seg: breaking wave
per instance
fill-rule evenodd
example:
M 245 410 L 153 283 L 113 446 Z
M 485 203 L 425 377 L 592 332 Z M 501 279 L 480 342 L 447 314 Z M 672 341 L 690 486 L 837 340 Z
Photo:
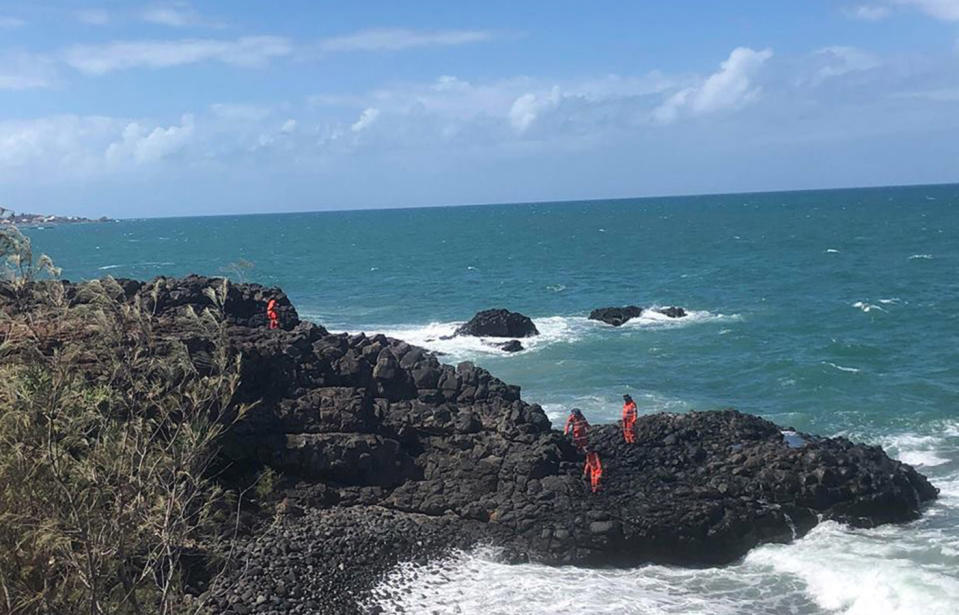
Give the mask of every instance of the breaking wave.
M 500 338 L 461 336 L 453 337 L 453 333 L 465 321 L 435 322 L 424 325 L 380 325 L 360 326 L 345 328 L 352 333 L 364 331 L 368 334 L 381 333 L 433 351 L 444 353 L 456 360 L 464 360 L 486 356 L 501 356 L 522 355 L 558 344 L 573 344 L 601 330 L 616 331 L 612 326 L 580 316 L 551 316 L 532 319 L 541 334 L 527 338 L 519 338 L 524 350 L 510 354 L 492 345 L 504 342 L 509 338 Z M 630 320 L 618 329 L 665 329 L 682 327 L 702 323 L 739 320 L 739 315 L 714 314 L 710 312 L 690 310 L 684 318 L 671 318 L 651 310 L 646 310 L 640 317 Z M 303 317 L 309 317 L 304 311 Z

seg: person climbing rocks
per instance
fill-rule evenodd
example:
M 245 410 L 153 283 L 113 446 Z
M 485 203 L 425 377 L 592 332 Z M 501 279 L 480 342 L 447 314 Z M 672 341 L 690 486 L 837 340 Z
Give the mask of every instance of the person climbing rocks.
M 276 310 L 276 300 L 271 298 L 268 302 L 266 310 L 269 321 L 269 329 L 275 329 L 279 328 L 279 323 L 278 314 Z
M 583 477 L 589 477 L 591 489 L 593 493 L 597 493 L 603 472 L 602 465 L 598 453 L 594 451 L 589 451 L 586 456 Z
M 564 429 L 564 435 L 572 434 L 573 443 L 581 452 L 585 451 L 588 441 L 588 436 L 589 424 L 579 409 L 572 409 L 569 416 Z
M 624 393 L 623 397 L 624 401 L 622 416 L 622 425 L 624 438 L 626 443 L 634 443 L 636 439 L 635 426 L 637 419 L 637 407 L 630 395 Z

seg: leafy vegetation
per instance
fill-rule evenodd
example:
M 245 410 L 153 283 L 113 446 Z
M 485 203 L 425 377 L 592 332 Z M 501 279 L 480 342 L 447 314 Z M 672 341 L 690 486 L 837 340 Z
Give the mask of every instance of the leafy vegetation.
M 28 240 L 14 228 L 0 230 L 0 551 L 0 613 L 175 613 L 201 611 L 204 606 L 190 596 L 204 589 L 203 573 L 226 559 L 224 536 L 236 515 L 237 496 L 219 486 L 212 471 L 220 438 L 245 411 L 233 401 L 239 382 L 239 359 L 227 352 L 221 306 L 226 291 L 211 290 L 221 307 L 198 314 L 187 308 L 170 323 L 153 317 L 136 296 L 127 298 L 122 287 L 110 278 L 68 288 L 57 280 L 58 272 L 47 256 L 34 257 Z M 183 339 L 210 340 L 202 352 L 191 354 Z

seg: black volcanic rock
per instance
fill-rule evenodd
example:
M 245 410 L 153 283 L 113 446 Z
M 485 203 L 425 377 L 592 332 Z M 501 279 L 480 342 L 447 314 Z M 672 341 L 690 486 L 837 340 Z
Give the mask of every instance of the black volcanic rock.
M 233 562 L 204 595 L 218 613 L 362 613 L 371 588 L 397 561 L 421 560 L 482 543 L 502 546 L 509 560 L 592 566 L 633 566 L 646 562 L 701 566 L 733 562 L 759 543 L 792 541 L 826 518 L 861 527 L 913 520 L 938 491 L 910 466 L 889 458 L 880 448 L 855 444 L 844 438 L 819 438 L 803 433 L 786 441 L 780 428 L 767 420 L 730 410 L 641 416 L 636 424 L 636 444 L 625 444 L 619 425 L 593 426 L 588 445 L 600 455 L 605 472 L 598 493 L 592 493 L 582 477 L 584 457 L 552 425 L 540 406 L 522 401 L 519 387 L 508 385 L 467 361 L 454 366 L 441 364 L 433 353 L 386 336 L 333 334 L 314 324 L 299 321 L 282 291 L 191 276 L 183 280 L 159 279 L 146 284 L 118 283 L 115 300 L 151 302 L 168 340 L 190 328 L 176 326 L 184 313 L 222 304 L 228 324 L 226 344 L 243 357 L 238 403 L 257 402 L 229 433 L 222 451 L 222 476 L 270 467 L 278 473 L 274 505 L 266 506 L 243 527 L 259 528 L 240 535 Z M 267 297 L 278 298 L 283 329 L 269 330 L 264 317 Z M 84 286 L 66 284 L 71 301 L 82 302 Z M 214 342 L 190 337 L 183 343 L 201 350 Z
M 671 318 L 681 318 L 687 316 L 686 312 L 683 307 L 670 306 L 665 308 L 656 308 L 655 311 L 664 315 Z
M 492 343 L 491 345 L 500 349 L 506 352 L 518 352 L 524 350 L 522 343 L 518 340 L 513 339 L 507 342 L 501 343 Z
M 485 337 L 522 338 L 538 335 L 538 331 L 531 319 L 525 315 L 503 309 L 492 309 L 479 312 L 469 321 L 456 329 L 454 335 Z
M 592 320 L 598 320 L 614 326 L 620 326 L 629 320 L 639 317 L 645 309 L 637 306 L 626 306 L 624 307 L 613 307 L 599 308 L 592 311 L 588 318 Z M 681 318 L 687 316 L 687 312 L 682 307 L 672 306 L 662 308 L 653 308 L 653 311 L 657 312 L 671 318 Z
M 592 320 L 598 320 L 614 326 L 620 326 L 630 319 L 639 317 L 643 313 L 643 308 L 636 306 L 628 306 L 624 307 L 609 307 L 596 309 L 591 312 L 588 318 Z

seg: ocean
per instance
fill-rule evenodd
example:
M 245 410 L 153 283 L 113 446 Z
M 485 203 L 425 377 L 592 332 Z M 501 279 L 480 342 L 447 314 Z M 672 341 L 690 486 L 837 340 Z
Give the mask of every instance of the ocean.
M 49 254 L 71 281 L 105 276 L 146 278 L 200 273 L 283 287 L 303 317 L 335 331 L 382 332 L 444 353 L 448 363 L 470 360 L 522 389 L 525 401 L 540 403 L 557 426 L 571 407 L 581 408 L 592 423 L 617 420 L 623 393 L 630 393 L 645 414 L 734 407 L 798 430 L 881 445 L 892 456 L 913 465 L 942 491 L 915 523 L 861 531 L 826 522 L 793 544 L 761 546 L 736 565 L 696 570 L 649 565 L 627 571 L 501 565 L 494 550 L 483 547 L 426 565 L 402 565 L 383 584 L 403 590 L 405 612 L 510 614 L 625 613 L 958 613 L 959 601 L 959 185 L 927 186 L 414 209 L 129 220 L 114 223 L 27 229 L 36 250 Z M 503 307 L 531 316 L 542 334 L 511 355 L 472 339 L 440 339 L 480 309 Z M 593 308 L 626 305 L 684 307 L 691 315 L 678 320 L 646 315 L 617 329 L 585 318 Z

